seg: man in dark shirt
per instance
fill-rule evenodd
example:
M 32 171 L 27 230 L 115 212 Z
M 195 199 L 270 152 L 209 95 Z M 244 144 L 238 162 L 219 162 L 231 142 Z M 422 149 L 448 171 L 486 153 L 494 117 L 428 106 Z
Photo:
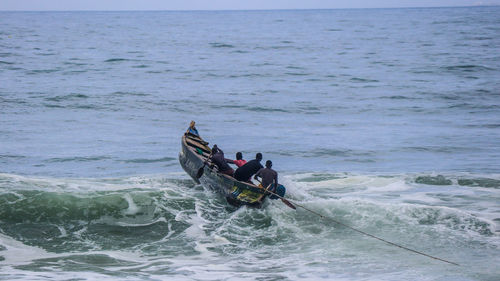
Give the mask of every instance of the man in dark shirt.
M 278 175 L 276 171 L 272 169 L 271 170 L 272 165 L 272 161 L 268 160 L 266 162 L 266 168 L 262 168 L 255 174 L 254 179 L 258 180 L 258 176 L 262 178 L 262 180 L 261 184 L 263 188 L 267 188 L 270 187 L 269 190 L 274 190 L 274 186 L 278 186 Z M 274 183 L 276 185 L 271 185 Z
M 239 181 L 250 182 L 251 177 L 258 171 L 263 167 L 260 163 L 261 159 L 262 161 L 262 156 L 261 152 L 256 154 L 256 159 L 248 161 L 247 163 L 237 169 L 236 170 L 234 174 L 234 178 Z
M 210 158 L 211 158 L 212 162 L 216 164 L 218 168 L 219 172 L 231 176 L 233 176 L 234 170 L 227 164 L 227 160 L 229 160 L 224 158 L 224 152 L 215 145 L 214 145 L 212 149 L 212 154 Z

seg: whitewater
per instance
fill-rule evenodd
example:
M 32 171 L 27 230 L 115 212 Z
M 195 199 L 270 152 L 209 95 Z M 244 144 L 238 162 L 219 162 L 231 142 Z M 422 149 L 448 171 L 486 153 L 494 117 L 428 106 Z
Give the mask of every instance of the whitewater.
M 499 7 L 451 8 L 248 11 L 122 12 L 0 12 L 0 223 L 0 280 L 468 280 L 498 280 L 500 259 L 500 82 L 500 32 Z M 272 162 L 291 202 L 321 214 L 323 218 L 305 209 L 292 210 L 279 201 L 267 201 L 261 209 L 231 207 L 220 195 L 194 182 L 180 167 L 178 159 L 181 137 L 193 119 L 203 139 L 222 148 L 230 159 L 240 150 L 248 161 L 258 152 Z M 328 218 L 397 244 L 459 264 L 452 265 L 398 248 L 333 222 Z

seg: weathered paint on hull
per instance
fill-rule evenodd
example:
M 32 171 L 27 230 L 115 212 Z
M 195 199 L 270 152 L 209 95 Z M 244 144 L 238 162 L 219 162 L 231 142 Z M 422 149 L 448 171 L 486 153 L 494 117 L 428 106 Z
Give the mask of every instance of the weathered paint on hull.
M 200 182 L 196 176 L 197 172 L 199 169 L 203 164 L 203 160 L 199 157 L 195 155 L 192 151 L 190 151 L 188 147 L 183 143 L 181 151 L 179 154 L 179 159 L 181 166 L 188 175 L 198 184 L 200 184 Z

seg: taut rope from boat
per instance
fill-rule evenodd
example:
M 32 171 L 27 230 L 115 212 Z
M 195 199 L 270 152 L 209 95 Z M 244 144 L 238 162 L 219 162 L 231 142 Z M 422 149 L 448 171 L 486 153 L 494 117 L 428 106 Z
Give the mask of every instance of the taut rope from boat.
M 322 218 L 323 219 L 328 220 L 345 227 L 362 234 L 378 240 L 386 243 L 390 245 L 395 246 L 408 251 L 428 257 L 437 260 L 454 265 L 459 266 L 459 264 L 427 254 L 392 242 L 384 239 L 363 231 L 350 226 L 346 224 L 332 218 L 323 215 L 306 207 L 301 205 L 294 202 L 293 204 L 306 210 Z M 268 190 L 266 191 L 278 197 L 283 200 L 287 200 L 279 195 L 271 191 Z M 287 201 L 291 204 L 288 200 Z

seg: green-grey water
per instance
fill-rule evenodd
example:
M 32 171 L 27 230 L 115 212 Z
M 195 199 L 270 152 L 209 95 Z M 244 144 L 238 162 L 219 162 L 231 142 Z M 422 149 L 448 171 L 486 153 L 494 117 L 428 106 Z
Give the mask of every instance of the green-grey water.
M 499 275 L 500 187 L 500 105 L 499 68 L 500 24 L 498 7 L 465 8 L 269 11 L 158 12 L 0 12 L 0 247 L 0 279 L 13 280 L 359 280 L 497 280 Z M 203 138 L 223 148 L 229 158 L 241 150 L 247 160 L 259 152 L 272 161 L 292 203 L 399 245 L 460 264 L 456 266 L 397 248 L 322 218 L 300 207 L 295 212 L 279 201 L 267 202 L 262 209 L 234 208 L 216 193 L 194 183 L 179 166 L 180 138 L 190 121 L 194 119 Z

